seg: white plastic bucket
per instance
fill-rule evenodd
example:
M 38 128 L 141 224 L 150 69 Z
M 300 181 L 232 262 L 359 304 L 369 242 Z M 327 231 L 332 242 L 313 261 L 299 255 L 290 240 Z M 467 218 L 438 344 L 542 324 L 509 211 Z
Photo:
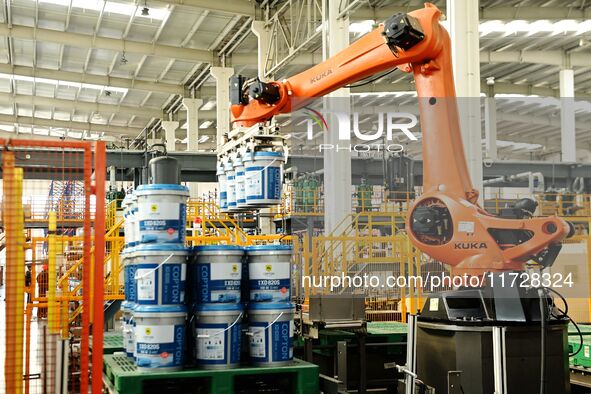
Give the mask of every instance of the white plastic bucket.
M 288 245 L 258 245 L 246 247 L 248 265 L 249 279 L 249 298 L 250 302 L 291 302 L 291 264 L 292 248 Z
M 133 232 L 133 228 L 131 218 L 132 212 L 131 205 L 132 207 L 131 194 L 126 194 L 121 204 L 123 211 L 123 217 L 124 223 L 123 221 L 124 233 L 124 247 L 127 248 L 135 246 L 131 243 L 135 241 Z
M 122 314 L 122 321 L 123 343 L 126 354 L 129 357 L 133 357 L 134 344 L 133 321 L 132 323 L 133 315 L 133 304 L 128 301 L 123 301 L 121 306 Z
M 188 253 L 187 249 L 181 246 L 166 244 L 158 245 L 140 245 L 136 247 L 133 254 L 136 271 L 134 277 L 136 289 L 136 298 L 135 302 L 139 305 L 181 305 L 185 303 L 186 264 Z
M 277 366 L 289 364 L 293 359 L 293 335 L 294 331 L 293 322 L 294 308 L 291 303 L 250 303 L 248 310 L 249 323 L 247 335 L 249 339 L 249 351 L 251 363 L 257 366 Z
M 136 192 L 138 199 L 138 210 L 136 216 L 139 228 L 139 242 L 144 243 L 178 243 L 184 245 L 186 232 L 186 206 L 189 195 L 188 188 L 180 185 L 158 184 L 140 185 Z
M 196 307 L 195 318 L 195 328 L 194 332 L 195 342 L 195 360 L 197 365 L 205 369 L 223 369 L 236 367 L 240 365 L 241 335 L 241 321 L 243 313 L 242 304 L 203 304 Z
M 184 361 L 184 348 L 186 321 L 186 307 L 182 306 L 157 307 L 149 306 L 137 306 L 134 311 L 136 350 L 136 364 L 139 371 L 152 371 L 156 370 L 172 371 L 181 369 Z
M 219 193 L 219 205 L 220 209 L 224 211 L 228 209 L 227 181 L 227 178 L 225 173 L 223 163 L 218 161 L 217 166 L 217 171 L 216 173 L 218 181 Z
M 245 168 L 242 160 L 239 156 L 233 162 L 235 173 L 236 204 L 237 209 L 241 209 L 248 208 L 246 201 L 245 180 Z
M 241 247 L 230 245 L 206 245 L 196 247 L 196 269 L 192 269 L 193 277 L 192 282 L 195 289 L 195 303 L 239 303 L 241 298 L 242 259 L 244 252 Z
M 134 246 L 138 245 L 140 240 L 140 236 L 138 216 L 138 197 L 135 190 L 131 195 L 130 213 L 129 217 L 131 224 L 131 235 L 130 240 L 131 238 L 130 246 Z
M 280 203 L 281 197 L 283 178 L 283 165 L 285 161 L 285 157 L 283 153 L 279 152 L 265 151 L 261 151 L 248 154 L 244 156 L 243 161 L 245 168 L 245 188 L 246 202 L 248 206 L 265 206 L 274 205 Z
M 224 166 L 226 177 L 226 182 L 227 196 L 228 206 L 227 208 L 229 211 L 236 210 L 237 206 L 236 197 L 236 186 L 235 171 L 233 166 L 231 162 L 226 162 Z

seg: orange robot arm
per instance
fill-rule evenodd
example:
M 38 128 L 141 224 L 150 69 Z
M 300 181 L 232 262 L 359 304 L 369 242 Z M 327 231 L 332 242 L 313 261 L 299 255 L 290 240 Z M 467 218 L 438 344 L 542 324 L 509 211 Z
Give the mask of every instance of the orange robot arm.
M 523 269 L 526 262 L 532 258 L 544 265 L 552 264 L 560 248 L 560 242 L 573 230 L 571 225 L 559 217 L 532 218 L 527 215 L 512 219 L 496 217 L 487 213 L 478 204 L 478 191 L 472 187 L 466 163 L 461 135 L 451 61 L 451 43 L 448 33 L 439 22 L 441 13 L 434 5 L 426 4 L 425 8 L 408 13 L 395 15 L 383 24 L 331 58 L 301 73 L 281 82 L 251 82 L 249 86 L 239 86 L 232 98 L 232 122 L 238 126 L 248 126 L 271 119 L 276 114 L 292 112 L 306 105 L 311 99 L 325 95 L 341 87 L 395 67 L 413 74 L 419 99 L 423 157 L 423 192 L 410 209 L 406 225 L 409 236 L 415 246 L 432 257 L 454 267 L 456 271 L 477 275 L 487 271 Z M 531 205 L 519 212 L 532 210 Z

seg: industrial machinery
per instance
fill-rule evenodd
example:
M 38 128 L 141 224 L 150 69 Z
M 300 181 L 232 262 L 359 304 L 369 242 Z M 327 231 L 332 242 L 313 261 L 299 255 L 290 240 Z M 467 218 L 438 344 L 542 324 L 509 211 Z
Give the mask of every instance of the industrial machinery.
M 440 23 L 441 11 L 427 3 L 424 9 L 396 15 L 331 58 L 301 73 L 280 82 L 247 81 L 240 77 L 236 78 L 232 94 L 232 120 L 236 129 L 269 127 L 274 115 L 292 112 L 303 107 L 312 100 L 346 85 L 394 68 L 413 74 L 419 99 L 424 164 L 423 173 L 423 192 L 414 202 L 409 212 L 406 228 L 412 243 L 423 252 L 452 267 L 452 273 L 482 279 L 481 286 L 429 295 L 422 314 L 408 336 L 417 340 L 406 368 L 406 393 L 415 393 L 416 377 L 426 386 L 443 393 L 565 393 L 569 392 L 568 376 L 566 314 L 558 312 L 544 287 L 501 285 L 499 278 L 509 271 L 525 272 L 526 266 L 532 260 L 542 267 L 551 267 L 561 248 L 561 242 L 574 231 L 572 225 L 558 217 L 532 217 L 535 201 L 521 201 L 511 218 L 494 216 L 486 212 L 478 203 L 479 192 L 471 184 L 464 154 L 452 70 L 450 37 Z

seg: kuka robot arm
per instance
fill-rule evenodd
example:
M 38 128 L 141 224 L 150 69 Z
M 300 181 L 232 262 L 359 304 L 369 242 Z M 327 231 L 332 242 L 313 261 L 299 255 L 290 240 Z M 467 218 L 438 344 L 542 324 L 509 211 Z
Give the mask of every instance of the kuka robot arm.
M 560 250 L 561 241 L 572 232 L 572 226 L 559 217 L 535 218 L 518 215 L 514 218 L 499 218 L 487 213 L 478 205 L 478 191 L 473 188 L 467 167 L 461 134 L 451 60 L 451 43 L 448 33 L 439 22 L 441 13 L 434 5 L 426 4 L 425 8 L 408 13 L 395 15 L 383 24 L 331 58 L 301 73 L 281 82 L 244 81 L 241 77 L 233 77 L 231 97 L 232 105 L 232 121 L 235 126 L 249 126 L 271 119 L 274 115 L 292 112 L 306 105 L 309 101 L 352 83 L 396 67 L 413 75 L 417 92 L 422 135 L 423 179 L 423 194 L 417 199 L 409 210 L 406 227 L 411 240 L 416 247 L 432 257 L 461 271 L 475 275 L 488 271 L 523 269 L 525 262 L 533 259 L 544 265 L 551 265 Z

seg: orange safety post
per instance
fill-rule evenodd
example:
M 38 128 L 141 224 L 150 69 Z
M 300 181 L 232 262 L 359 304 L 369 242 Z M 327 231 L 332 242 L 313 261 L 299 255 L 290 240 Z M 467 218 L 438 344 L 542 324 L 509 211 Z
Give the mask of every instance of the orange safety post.
M 94 192 L 96 199 L 96 209 L 94 226 L 95 230 L 94 267 L 94 303 L 93 307 L 94 311 L 93 336 L 92 373 L 92 393 L 102 393 L 103 343 L 104 311 L 104 282 L 105 236 L 105 214 L 104 216 L 106 169 L 106 154 L 104 142 L 95 142 L 95 156 L 94 171 L 95 177 Z M 111 275 L 119 275 L 119 272 L 112 272 Z
M 88 144 L 83 145 L 84 153 L 84 164 L 83 166 L 85 198 L 84 205 L 83 241 L 82 288 L 83 292 L 82 299 L 82 323 L 80 353 L 80 393 L 88 393 L 89 377 L 89 356 L 90 318 L 90 312 L 92 307 L 90 303 L 91 281 L 92 283 L 91 270 L 91 236 L 90 195 L 92 187 L 91 183 L 92 169 L 92 153 Z

